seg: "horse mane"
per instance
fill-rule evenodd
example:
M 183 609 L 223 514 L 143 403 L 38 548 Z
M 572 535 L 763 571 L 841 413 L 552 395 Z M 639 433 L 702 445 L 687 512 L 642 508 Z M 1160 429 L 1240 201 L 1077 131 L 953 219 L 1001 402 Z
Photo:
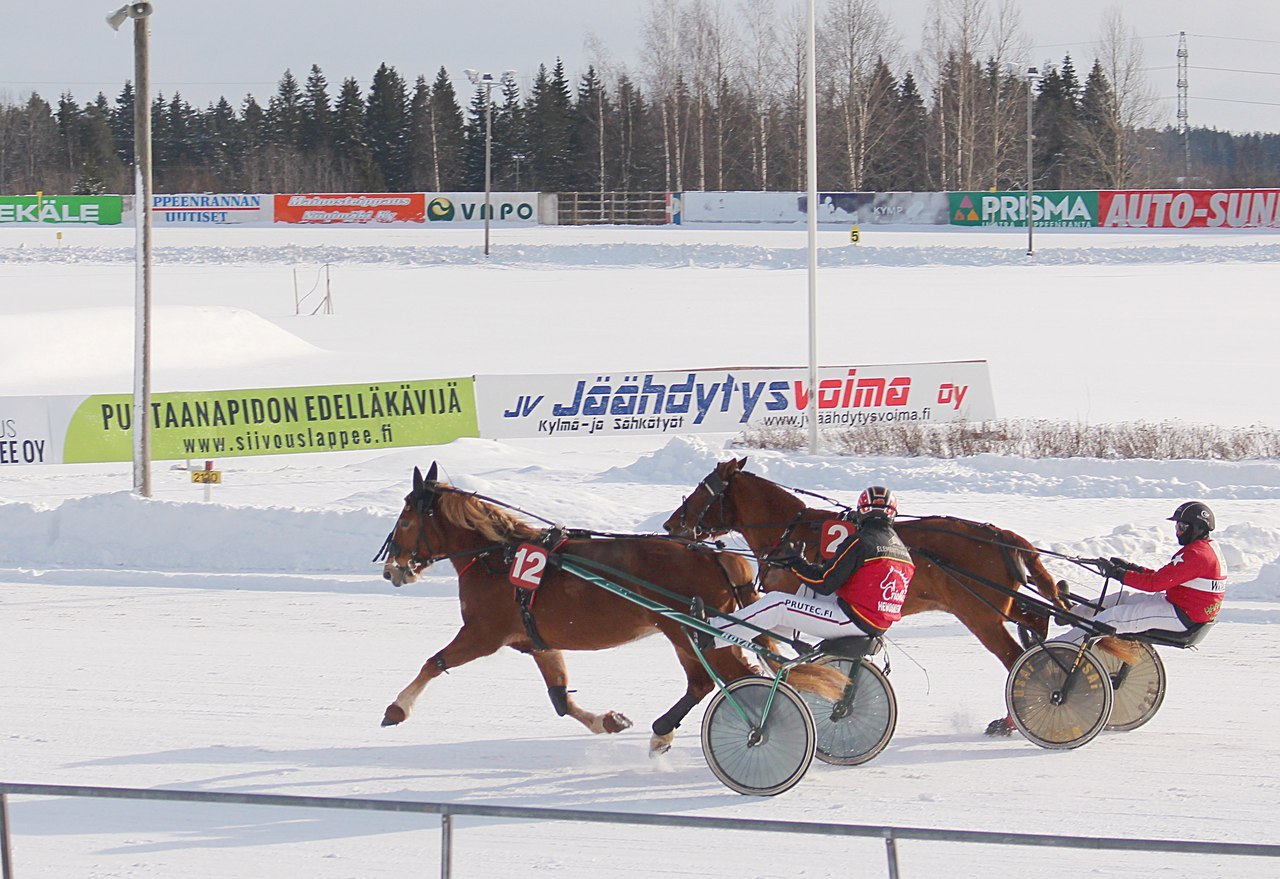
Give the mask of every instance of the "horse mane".
M 443 491 L 437 501 L 437 509 L 450 523 L 458 527 L 479 533 L 484 539 L 496 542 L 510 542 L 536 539 L 543 532 L 502 509 L 469 494 L 456 491 Z

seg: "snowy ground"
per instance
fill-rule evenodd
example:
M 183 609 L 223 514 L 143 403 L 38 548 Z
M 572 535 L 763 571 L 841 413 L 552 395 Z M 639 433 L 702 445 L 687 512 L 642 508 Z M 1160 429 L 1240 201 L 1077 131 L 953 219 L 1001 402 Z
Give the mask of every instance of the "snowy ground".
M 679 695 L 683 679 L 665 641 L 570 657 L 572 683 L 586 707 L 624 710 L 638 725 L 618 737 L 593 737 L 553 712 L 532 662 L 516 654 L 491 656 L 433 683 L 406 725 L 379 729 L 382 708 L 459 625 L 455 581 L 445 569 L 396 592 L 369 562 L 399 509 L 413 465 L 439 460 L 450 480 L 575 527 L 651 531 L 726 451 L 727 436 L 687 439 L 460 441 L 441 448 L 218 461 L 225 480 L 207 504 L 185 472 L 156 465 L 154 500 L 132 498 L 127 464 L 3 468 L 0 482 L 0 777 L 6 781 L 393 798 L 1066 834 L 1277 842 L 1277 706 L 1268 685 L 1280 617 L 1280 466 L 1274 463 L 869 459 L 752 452 L 749 468 L 776 480 L 848 498 L 872 481 L 894 486 L 907 513 L 947 513 L 995 522 L 1055 551 L 1161 563 L 1173 549 L 1165 518 L 1181 499 L 1202 498 L 1214 507 L 1233 576 L 1223 620 L 1197 652 L 1162 650 L 1171 683 L 1164 707 L 1148 726 L 1064 753 L 980 735 L 1002 708 L 1003 669 L 948 616 L 911 617 L 893 630 L 892 676 L 901 714 L 888 750 L 863 768 L 817 765 L 791 793 L 766 801 L 736 796 L 716 782 L 699 753 L 696 708 L 665 759 L 647 759 L 647 725 Z M 803 229 L 495 229 L 493 257 L 480 254 L 480 230 L 157 229 L 155 388 L 175 390 L 425 378 L 475 373 L 804 363 L 807 357 Z M 1000 417 L 1280 426 L 1274 341 L 1276 233 L 1199 234 L 1039 232 L 1034 263 L 1019 233 L 869 230 L 855 249 L 844 232 L 823 232 L 819 352 L 832 364 L 987 358 Z M 381 815 L 22 798 L 10 802 L 18 877 L 298 875 L 354 877 L 434 873 L 440 849 L 436 821 Z M 0 395 L 128 391 L 132 384 L 132 230 L 0 230 Z M 778 876 L 885 875 L 881 842 L 459 820 L 453 861 L 456 876 L 589 876 L 609 868 L 654 875 Z M 1069 875 L 1274 877 L 1275 861 L 907 843 L 899 845 L 903 876 Z M 304 294 L 329 260 L 336 315 L 295 315 L 293 268 Z M 1075 568 L 1056 571 L 1090 588 Z

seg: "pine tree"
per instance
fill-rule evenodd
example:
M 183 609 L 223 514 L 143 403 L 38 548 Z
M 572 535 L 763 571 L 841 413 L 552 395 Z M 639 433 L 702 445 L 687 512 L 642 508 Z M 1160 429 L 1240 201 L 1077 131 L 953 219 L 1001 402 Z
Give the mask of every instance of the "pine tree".
M 301 98 L 300 129 L 300 143 L 304 150 L 311 153 L 320 153 L 328 149 L 332 141 L 332 122 L 333 112 L 327 90 L 327 82 L 319 66 L 313 64 L 307 79 L 305 93 Z
M 295 149 L 302 143 L 304 110 L 303 109 L 303 95 L 297 80 L 287 68 L 278 85 L 276 93 L 268 102 L 267 113 L 267 123 L 270 142 L 277 146 Z
M 365 105 L 358 82 L 353 78 L 348 78 L 343 81 L 335 106 L 333 127 L 335 152 L 338 163 L 340 179 L 346 191 L 367 191 L 375 188 L 373 162 L 367 139 L 365 120 Z
M 395 69 L 383 63 L 374 75 L 367 100 L 366 121 L 366 135 L 372 160 L 389 192 L 406 191 L 409 187 L 409 130 L 408 99 L 404 80 Z
M 134 160 L 134 91 L 131 82 L 126 81 L 111 112 L 110 121 L 116 154 L 127 168 L 132 168 Z
M 485 169 L 486 114 L 488 107 L 486 96 L 486 89 L 482 86 L 477 86 L 468 108 L 462 163 L 462 189 L 476 191 L 484 189 Z
M 610 188 L 605 157 L 607 142 L 604 129 L 606 120 L 611 110 L 603 84 L 592 65 L 581 78 L 572 112 L 569 145 L 569 151 L 573 158 L 572 175 L 569 181 L 570 188 L 581 191 L 603 191 Z
M 512 79 L 502 83 L 502 104 L 494 109 L 492 157 L 495 184 L 504 187 L 523 187 L 529 180 L 528 174 L 522 175 L 522 170 L 526 169 L 529 152 L 525 115 L 518 84 Z
M 562 191 L 567 188 L 572 174 L 570 151 L 571 101 L 562 63 L 558 58 L 552 74 L 548 76 L 545 65 L 541 66 L 534 81 L 527 114 L 530 146 L 530 180 L 540 191 Z
M 450 191 L 462 187 L 465 128 L 463 113 L 458 103 L 457 95 L 443 65 L 439 70 L 431 88 L 430 113 L 430 145 L 434 176 L 429 187 L 432 191 Z

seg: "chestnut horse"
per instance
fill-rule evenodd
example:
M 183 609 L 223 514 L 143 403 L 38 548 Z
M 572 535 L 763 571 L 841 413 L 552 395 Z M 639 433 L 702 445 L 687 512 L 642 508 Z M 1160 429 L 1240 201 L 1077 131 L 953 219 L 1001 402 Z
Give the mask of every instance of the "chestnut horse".
M 625 572 L 627 581 L 617 584 L 678 611 L 686 611 L 695 596 L 709 609 L 728 612 L 756 598 L 751 564 L 740 556 L 665 537 L 592 537 L 556 535 L 534 528 L 495 504 L 436 480 L 437 468 L 434 463 L 425 479 L 415 467 L 411 492 L 385 545 L 384 578 L 398 586 L 412 582 L 433 563 L 448 559 L 456 568 L 463 625 L 451 641 L 428 660 L 418 674 L 385 710 L 382 726 L 396 725 L 406 720 L 427 684 L 438 675 L 506 647 L 531 655 L 543 677 L 556 713 L 573 717 L 594 733 L 617 733 L 630 727 L 632 722 L 618 711 L 592 712 L 579 707 L 570 693 L 562 650 L 598 650 L 621 645 L 660 632 L 671 642 L 686 675 L 686 693 L 653 726 L 650 755 L 668 751 L 677 725 L 715 685 L 693 649 L 687 629 L 679 623 L 555 566 L 558 557 L 617 582 L 611 572 Z M 512 555 L 520 544 L 549 540 L 555 545 L 549 561 L 523 609 L 508 575 Z M 846 679 L 820 666 L 800 666 L 790 672 L 790 683 L 838 699 Z M 737 646 L 705 651 L 707 664 L 726 682 L 757 672 Z M 688 598 L 674 599 L 661 590 Z
M 1018 534 L 989 525 L 948 517 L 930 517 L 895 523 L 895 528 L 911 552 L 916 567 L 902 612 L 904 616 L 927 611 L 944 611 L 955 615 L 1008 670 L 1024 650 L 1004 626 L 1009 620 L 1034 630 L 1043 640 L 1048 630 L 1048 617 L 1023 610 L 1011 596 L 985 586 L 983 580 L 998 584 L 1011 592 L 1028 582 L 1057 608 L 1068 609 L 1059 592 L 1060 586 L 1044 567 L 1037 550 Z M 811 508 L 784 487 L 743 469 L 746 458 L 720 462 L 668 519 L 663 527 L 670 535 L 702 540 L 732 531 L 740 533 L 759 560 L 788 540 L 801 545 L 813 560 L 823 521 L 839 517 L 837 512 Z M 796 592 L 800 583 L 790 570 L 780 567 L 762 568 L 763 590 Z M 987 735 L 1009 735 L 1014 727 L 1006 716 L 990 722 Z

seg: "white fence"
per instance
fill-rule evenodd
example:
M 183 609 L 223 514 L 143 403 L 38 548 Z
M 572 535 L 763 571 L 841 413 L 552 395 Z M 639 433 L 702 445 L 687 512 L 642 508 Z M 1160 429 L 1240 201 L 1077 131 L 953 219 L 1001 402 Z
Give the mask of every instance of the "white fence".
M 1280 845 L 1105 837 L 1101 838 L 886 826 L 623 813 L 598 811 L 354 798 L 341 798 L 28 784 L 0 782 L 0 862 L 3 879 L 18 879 L 11 854 L 7 802 L 8 795 L 100 798 L 430 814 L 441 815 L 441 879 L 451 879 L 451 860 L 453 845 L 453 819 L 458 816 L 528 820 L 672 827 L 884 839 L 889 879 L 900 879 L 896 843 L 903 840 L 1085 849 L 1100 851 L 1136 851 L 1280 858 Z

